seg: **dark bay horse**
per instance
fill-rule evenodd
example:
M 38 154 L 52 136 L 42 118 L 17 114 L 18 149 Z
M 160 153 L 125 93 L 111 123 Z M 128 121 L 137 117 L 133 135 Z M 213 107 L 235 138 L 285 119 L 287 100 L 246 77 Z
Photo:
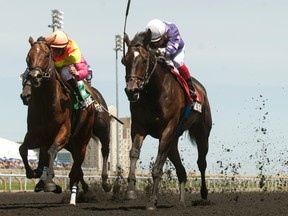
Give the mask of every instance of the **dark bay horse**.
M 137 33 L 131 42 L 126 34 L 124 40 L 128 48 L 127 52 L 121 61 L 125 65 L 126 71 L 126 86 L 125 91 L 130 102 L 131 120 L 131 129 L 132 147 L 130 151 L 130 168 L 128 178 L 128 185 L 126 195 L 127 199 L 136 199 L 135 187 L 136 177 L 135 173 L 136 165 L 144 139 L 148 134 L 153 137 L 159 139 L 159 144 L 157 156 L 154 164 L 152 170 L 153 183 L 152 194 L 146 208 L 152 210 L 156 208 L 159 182 L 161 178 L 163 166 L 167 157 L 175 166 L 180 188 L 180 204 L 184 204 L 185 183 L 187 179 L 186 171 L 181 161 L 178 149 L 178 141 L 179 137 L 182 133 L 177 133 L 180 123 L 183 118 L 186 109 L 184 92 L 182 88 L 170 71 L 166 64 L 159 62 L 156 56 L 149 47 L 149 43 L 151 38 L 151 31 Z M 201 195 L 202 199 L 207 199 L 208 192 L 206 187 L 205 176 L 205 172 L 207 164 L 206 160 L 206 156 L 208 152 L 208 142 L 209 136 L 212 126 L 212 120 L 211 113 L 206 91 L 202 84 L 194 78 L 194 86 L 201 98 L 202 112 L 197 112 L 192 109 L 186 121 L 182 122 L 181 130 L 184 131 L 188 130 L 190 139 L 195 141 L 198 149 L 198 158 L 197 162 L 201 175 Z
M 58 152 L 63 148 L 67 149 L 72 155 L 73 159 L 73 165 L 69 174 L 70 182 L 70 189 L 74 192 L 78 190 L 78 183 L 81 182 L 84 192 L 88 192 L 88 187 L 83 178 L 83 172 L 81 166 L 85 158 L 86 148 L 88 143 L 91 138 L 99 138 L 102 145 L 103 166 L 102 175 L 102 185 L 105 191 L 110 191 L 111 187 L 107 182 L 108 177 L 107 164 L 109 154 L 110 132 L 110 117 L 108 113 L 100 110 L 102 105 L 106 110 L 107 106 L 100 92 L 86 83 L 86 87 L 91 94 L 94 100 L 98 102 L 92 104 L 84 110 L 73 110 L 74 100 L 73 92 L 67 83 L 60 75 L 55 68 L 50 45 L 56 38 L 52 38 L 49 42 L 45 42 L 43 39 L 39 39 L 35 42 L 30 36 L 29 41 L 31 46 L 26 59 L 29 71 L 28 78 L 28 85 L 24 87 L 22 94 L 29 94 L 28 110 L 27 123 L 27 131 L 23 143 L 19 149 L 26 171 L 27 178 L 41 178 L 35 187 L 35 191 L 53 192 L 57 193 L 61 192 L 61 188 L 53 182 L 54 172 L 53 163 Z M 39 161 L 37 170 L 32 170 L 28 162 L 27 155 L 29 149 L 35 149 L 40 148 L 39 155 Z M 76 204 L 75 192 L 72 194 L 70 204 Z M 31 92 L 29 92 L 29 85 Z

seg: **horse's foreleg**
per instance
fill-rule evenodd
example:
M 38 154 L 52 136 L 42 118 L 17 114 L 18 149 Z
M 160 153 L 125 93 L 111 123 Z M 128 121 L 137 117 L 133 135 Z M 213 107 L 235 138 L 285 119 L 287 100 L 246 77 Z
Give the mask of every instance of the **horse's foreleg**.
M 87 144 L 83 145 L 79 147 L 81 148 L 76 148 L 70 153 L 72 153 L 73 161 L 74 159 L 73 165 L 69 174 L 70 183 L 71 195 L 70 204 L 76 205 L 76 196 L 78 191 L 78 187 L 79 181 L 81 182 L 83 191 L 86 192 L 88 192 L 89 188 L 87 183 L 84 180 L 84 175 L 83 171 L 81 167 L 83 162 L 85 158 L 85 156 Z M 75 141 L 75 143 L 80 143 L 76 141 Z M 87 142 L 88 143 L 89 139 Z
M 44 166 L 43 169 L 42 176 L 41 174 L 39 182 L 36 185 L 34 189 L 35 192 L 39 192 L 43 190 L 44 190 L 45 186 L 45 181 L 47 180 L 48 172 L 48 167 Z
M 37 168 L 33 170 L 36 175 L 40 178 L 39 182 L 35 185 L 34 191 L 36 192 L 40 192 L 40 191 L 44 190 L 45 182 L 47 178 L 48 172 L 49 161 L 49 157 L 47 149 L 44 145 L 43 147 L 40 148 L 39 153 L 39 159 Z
M 140 155 L 140 151 L 144 138 L 144 136 L 143 136 L 138 135 L 134 137 L 132 147 L 130 151 L 130 166 L 128 178 L 128 186 L 126 192 L 126 198 L 129 199 L 136 199 L 137 195 L 136 194 L 136 185 L 135 187 L 136 181 L 136 174 L 135 176 L 136 165 Z
M 72 205 L 76 205 L 77 190 L 77 186 L 73 186 L 71 190 L 70 204 Z
M 129 199 L 135 199 L 137 198 L 136 191 L 136 185 L 135 187 L 136 181 L 136 177 L 135 173 L 137 160 L 139 159 L 140 153 L 140 149 L 137 149 L 133 147 L 132 148 L 130 151 L 130 166 L 128 178 L 128 184 L 126 192 L 126 198 Z
M 86 192 L 88 191 L 88 186 L 86 182 L 84 180 L 84 175 L 82 169 L 78 167 L 75 167 L 78 165 L 75 165 L 75 161 L 74 162 L 72 168 L 69 174 L 70 184 L 71 195 L 70 198 L 70 204 L 72 205 L 76 205 L 76 199 L 78 191 L 78 185 L 79 181 L 80 181 L 82 185 L 82 189 Z M 76 159 L 73 157 L 74 160 Z
M 44 146 L 40 148 L 39 153 L 39 159 L 37 168 L 34 170 L 35 174 L 36 172 L 39 178 L 40 178 L 43 172 L 46 166 L 46 169 L 49 165 L 49 158 L 48 149 L 43 145 Z
M 49 167 L 47 177 L 45 183 L 44 191 L 46 192 L 50 192 L 61 193 L 62 191 L 62 190 L 59 185 L 57 188 L 57 186 L 53 180 L 54 176 L 54 161 L 59 150 L 58 151 L 58 146 L 60 146 L 56 143 L 53 143 L 49 149 L 48 151 L 49 157 Z
M 37 172 L 36 174 L 31 168 L 28 162 L 28 148 L 25 142 L 24 140 L 24 142 L 19 148 L 19 152 L 21 156 L 26 172 L 26 177 L 30 179 L 33 178 L 38 178 Z

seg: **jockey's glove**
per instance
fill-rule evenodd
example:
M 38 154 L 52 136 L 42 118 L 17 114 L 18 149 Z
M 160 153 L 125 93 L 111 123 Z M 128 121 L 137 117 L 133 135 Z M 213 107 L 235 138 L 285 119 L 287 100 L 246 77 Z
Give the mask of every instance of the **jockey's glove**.
M 166 49 L 164 48 L 159 48 L 155 51 L 155 55 L 158 56 L 164 56 L 165 58 L 166 53 Z

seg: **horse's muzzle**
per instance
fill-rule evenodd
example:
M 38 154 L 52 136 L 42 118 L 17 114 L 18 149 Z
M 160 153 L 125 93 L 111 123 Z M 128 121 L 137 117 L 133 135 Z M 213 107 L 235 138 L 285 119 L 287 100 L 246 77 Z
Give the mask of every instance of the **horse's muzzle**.
M 130 89 L 129 90 L 126 86 L 125 91 L 125 92 L 127 96 L 129 101 L 132 102 L 137 102 L 139 100 L 140 96 L 140 90 L 138 88 Z
M 42 79 L 43 79 L 43 77 L 42 73 L 38 70 L 33 70 L 31 71 L 30 71 L 28 75 L 28 79 L 30 80 L 32 86 L 37 87 L 35 88 L 40 87 Z

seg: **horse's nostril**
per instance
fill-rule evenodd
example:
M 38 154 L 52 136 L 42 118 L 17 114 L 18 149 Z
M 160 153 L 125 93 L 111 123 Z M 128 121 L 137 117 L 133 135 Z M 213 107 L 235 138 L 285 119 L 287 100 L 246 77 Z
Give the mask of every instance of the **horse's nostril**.
M 42 74 L 37 74 L 36 78 L 38 78 L 36 79 L 42 78 Z
M 138 88 L 134 88 L 132 91 L 135 93 L 140 93 L 140 89 Z

